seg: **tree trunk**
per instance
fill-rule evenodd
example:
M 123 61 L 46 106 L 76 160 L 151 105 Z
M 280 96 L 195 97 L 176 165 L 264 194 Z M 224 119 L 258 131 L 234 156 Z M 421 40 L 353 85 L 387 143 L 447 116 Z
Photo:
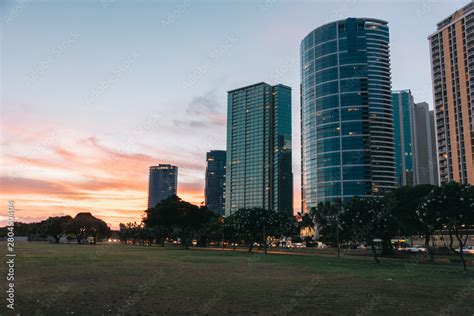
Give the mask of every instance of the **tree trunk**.
M 189 248 L 189 244 L 188 239 L 189 238 L 186 237 L 182 238 L 182 245 L 184 248 L 184 249 L 188 250 Z
M 378 264 L 380 263 L 380 262 L 377 255 L 377 251 L 373 243 L 370 243 L 371 248 L 375 262 Z
M 391 255 L 393 254 L 393 248 L 390 239 L 382 239 L 382 252 L 381 254 L 382 256 Z
M 427 251 L 427 262 L 432 263 L 434 260 L 433 251 L 431 247 L 430 248 L 431 234 L 426 234 L 425 241 L 425 247 Z
M 467 268 L 466 261 L 464 257 L 463 249 L 461 247 L 459 253 L 459 254 L 461 261 L 461 262 L 463 266 L 463 272 L 465 273 L 467 272 Z
M 253 246 L 253 242 L 252 242 L 249 247 L 248 253 L 251 253 L 254 245 Z
M 458 239 L 459 251 L 459 255 L 463 268 L 463 272 L 466 273 L 467 271 L 467 267 L 463 249 L 464 245 L 465 245 L 462 240 L 462 236 L 459 235 L 457 231 L 456 234 L 456 238 Z

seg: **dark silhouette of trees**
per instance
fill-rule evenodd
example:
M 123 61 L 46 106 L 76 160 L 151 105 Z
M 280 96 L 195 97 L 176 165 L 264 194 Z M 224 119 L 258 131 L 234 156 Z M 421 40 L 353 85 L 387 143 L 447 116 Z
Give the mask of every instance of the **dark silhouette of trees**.
M 251 252 L 256 242 L 264 248 L 265 253 L 267 253 L 268 244 L 267 243 L 267 237 L 271 236 L 275 236 L 279 237 L 283 235 L 290 235 L 296 232 L 297 228 L 296 220 L 293 216 L 289 216 L 282 212 L 271 211 L 260 208 L 254 208 L 250 209 L 240 209 L 225 220 L 230 219 L 229 222 L 233 227 L 232 229 L 236 232 L 240 239 L 244 241 L 249 247 L 249 252 Z
M 172 237 L 176 237 L 181 239 L 181 244 L 185 249 L 189 248 L 192 239 L 194 238 L 202 242 L 207 243 L 207 237 L 211 232 L 213 224 L 216 220 L 216 215 L 205 207 L 200 207 L 184 201 L 176 196 L 172 196 L 156 204 L 158 205 L 145 211 L 146 215 L 143 221 L 146 228 L 153 228 L 159 238 Z
M 434 259 L 434 247 L 431 246 L 431 240 L 435 231 L 443 229 L 445 222 L 447 211 L 452 207 L 443 202 L 440 204 L 437 198 L 443 196 L 444 187 L 434 187 L 429 191 L 417 206 L 414 213 L 416 217 L 414 220 L 410 218 L 406 218 L 402 221 L 407 225 L 412 224 L 414 228 L 415 233 L 423 235 L 425 238 L 425 247 L 427 250 L 427 261 L 431 263 Z M 410 216 L 412 216 L 414 212 L 410 212 Z
M 85 212 L 83 213 L 78 213 L 69 223 L 67 227 L 67 232 L 74 234 L 79 244 L 82 243 L 82 240 L 88 237 L 93 237 L 94 245 L 97 241 L 97 239 L 107 237 L 111 235 L 111 230 L 104 221 L 99 219 L 95 217 L 89 212 Z
M 345 211 L 340 202 L 336 203 L 319 203 L 316 207 L 311 209 L 310 213 L 315 220 L 318 225 L 321 235 L 321 239 L 322 241 L 336 245 L 338 241 L 341 242 L 349 241 L 351 237 L 349 231 L 346 226 L 346 221 L 344 221 L 345 215 Z
M 382 239 L 391 233 L 391 224 L 394 222 L 393 217 L 387 209 L 382 198 L 378 198 L 374 197 L 370 198 L 363 198 L 355 197 L 348 204 L 345 214 L 348 221 L 348 227 L 351 233 L 352 240 L 357 241 L 363 241 L 371 248 L 374 259 L 376 263 L 380 263 L 377 252 L 375 241 L 377 239 Z
M 65 235 L 69 224 L 73 219 L 71 216 L 67 215 L 65 216 L 51 217 L 39 223 L 40 231 L 41 236 L 49 236 L 54 237 L 55 243 L 59 243 L 61 237 Z
M 417 210 L 417 214 L 421 222 L 432 231 L 443 228 L 448 230 L 450 239 L 449 246 L 452 251 L 458 254 L 463 267 L 463 271 L 467 271 L 467 267 L 463 249 L 466 245 L 473 228 L 474 228 L 474 187 L 467 185 L 461 186 L 460 184 L 453 182 L 432 190 L 426 197 Z

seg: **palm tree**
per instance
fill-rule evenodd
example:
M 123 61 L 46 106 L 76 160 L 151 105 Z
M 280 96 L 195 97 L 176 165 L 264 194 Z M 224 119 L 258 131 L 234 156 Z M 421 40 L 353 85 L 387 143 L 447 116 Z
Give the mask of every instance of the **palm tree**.
M 304 213 L 298 212 L 297 216 L 299 220 L 298 221 L 298 225 L 300 232 L 300 234 L 304 236 L 304 237 L 308 237 L 312 234 L 314 234 L 314 228 L 315 224 L 312 216 L 308 213 Z

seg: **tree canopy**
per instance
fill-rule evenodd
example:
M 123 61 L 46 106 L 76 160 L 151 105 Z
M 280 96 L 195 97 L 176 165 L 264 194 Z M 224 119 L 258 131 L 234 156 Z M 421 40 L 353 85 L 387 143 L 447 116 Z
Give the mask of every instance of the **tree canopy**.
M 67 231 L 75 235 L 78 243 L 82 243 L 83 240 L 88 237 L 93 237 L 95 244 L 98 238 L 104 238 L 110 236 L 111 231 L 107 224 L 102 220 L 95 217 L 89 212 L 84 212 L 82 213 L 78 213 L 69 223 L 67 227 Z

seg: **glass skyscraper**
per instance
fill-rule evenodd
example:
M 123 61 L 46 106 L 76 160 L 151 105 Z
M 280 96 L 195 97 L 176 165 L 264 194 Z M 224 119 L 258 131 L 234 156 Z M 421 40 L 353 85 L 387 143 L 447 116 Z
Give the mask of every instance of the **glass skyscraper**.
M 415 183 L 414 175 L 415 159 L 415 148 L 414 109 L 414 100 L 410 90 L 402 90 L 400 91 L 393 91 L 392 95 L 393 105 L 393 109 L 395 145 L 395 153 L 396 171 L 397 183 L 399 187 L 404 186 L 413 186 Z
M 178 167 L 167 164 L 160 164 L 157 166 L 151 166 L 149 172 L 149 187 L 148 204 L 148 208 L 155 207 L 158 203 L 167 198 L 173 195 L 177 195 L 177 185 Z
M 207 153 L 206 158 L 207 163 L 205 181 L 205 204 L 208 209 L 220 215 L 224 215 L 225 203 L 225 182 L 226 160 L 226 151 L 218 150 L 213 150 Z
M 292 183 L 291 118 L 291 88 L 280 84 L 273 87 L 262 82 L 228 92 L 227 126 L 227 155 L 226 178 L 226 203 L 225 212 L 227 216 L 242 208 L 260 207 L 266 209 L 292 214 L 293 208 Z
M 389 31 L 387 22 L 375 19 L 349 18 L 321 26 L 308 34 L 301 43 L 301 118 L 302 140 L 302 210 L 307 211 L 321 202 L 347 201 L 354 196 L 366 196 L 377 195 L 396 187 L 393 116 L 391 90 L 391 77 L 389 43 Z

